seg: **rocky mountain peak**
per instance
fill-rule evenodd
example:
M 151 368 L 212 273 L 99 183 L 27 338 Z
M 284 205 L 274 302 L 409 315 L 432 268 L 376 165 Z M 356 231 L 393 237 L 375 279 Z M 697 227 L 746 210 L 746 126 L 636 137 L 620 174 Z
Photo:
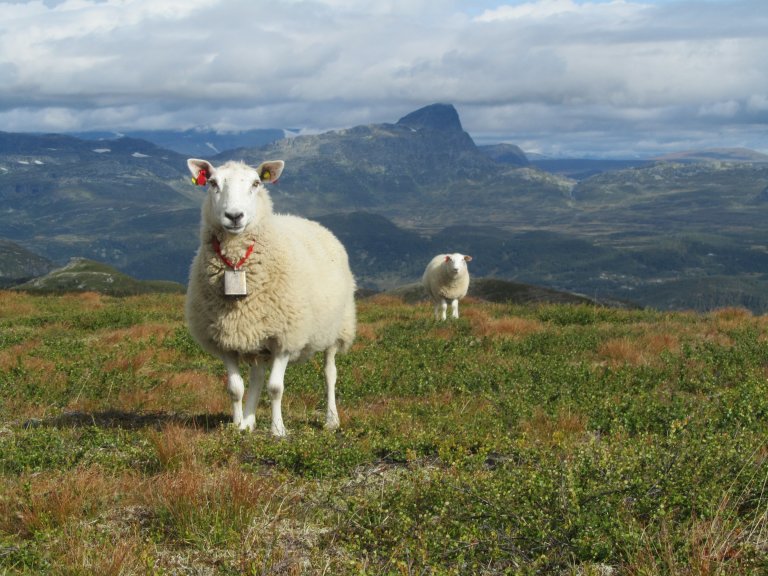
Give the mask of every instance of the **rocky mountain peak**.
M 426 128 L 434 130 L 449 131 L 463 131 L 459 116 L 453 105 L 437 103 L 419 109 L 401 118 L 396 124 L 415 129 L 419 129 Z

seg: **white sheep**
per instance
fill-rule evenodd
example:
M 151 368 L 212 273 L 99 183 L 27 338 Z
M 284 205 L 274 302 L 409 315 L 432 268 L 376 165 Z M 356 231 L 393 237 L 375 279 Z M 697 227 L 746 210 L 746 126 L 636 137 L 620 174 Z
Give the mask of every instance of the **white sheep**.
M 427 266 L 422 278 L 422 282 L 429 296 L 434 303 L 435 320 L 446 320 L 447 303 L 451 302 L 453 319 L 459 317 L 459 302 L 467 293 L 470 280 L 467 262 L 471 261 L 473 257 L 457 253 L 451 254 L 441 254 L 434 257 Z
M 188 166 L 197 184 L 208 184 L 208 192 L 202 208 L 201 245 L 192 263 L 186 301 L 186 318 L 191 334 L 205 350 L 223 360 L 227 373 L 227 387 L 232 399 L 233 422 L 241 429 L 253 430 L 256 409 L 266 376 L 267 363 L 270 367 L 267 390 L 271 403 L 271 432 L 278 437 L 286 435 L 281 408 L 285 371 L 289 362 L 305 360 L 319 351 L 324 351 L 327 392 L 326 429 L 338 428 L 339 420 L 335 398 L 336 371 L 335 354 L 348 349 L 354 339 L 356 327 L 355 283 L 344 247 L 331 232 L 317 223 L 295 216 L 274 214 L 269 194 L 263 183 L 276 181 L 284 168 L 284 161 L 270 161 L 253 168 L 241 162 L 228 162 L 216 168 L 206 160 L 188 159 Z M 249 363 L 249 383 L 243 412 L 244 381 L 240 373 L 239 361 Z

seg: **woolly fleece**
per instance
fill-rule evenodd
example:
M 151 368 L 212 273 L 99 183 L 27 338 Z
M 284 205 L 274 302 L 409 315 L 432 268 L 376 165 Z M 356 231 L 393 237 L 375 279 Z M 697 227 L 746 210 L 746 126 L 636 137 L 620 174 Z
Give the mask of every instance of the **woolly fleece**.
M 239 236 L 228 235 L 211 223 L 204 205 L 200 247 L 192 263 L 186 303 L 186 316 L 190 332 L 205 350 L 218 357 L 229 351 L 238 353 L 243 360 L 265 359 L 277 351 L 289 352 L 291 361 L 305 360 L 315 352 L 337 345 L 340 351 L 346 351 L 354 340 L 356 324 L 354 296 L 355 282 L 349 267 L 345 249 L 332 233 L 317 223 L 295 216 L 274 214 L 266 188 L 259 186 L 261 217 Z M 219 239 L 223 256 L 235 262 L 244 256 L 249 246 L 254 245 L 253 253 L 243 265 L 249 294 L 244 297 L 224 296 L 223 279 L 226 266 L 211 245 L 214 235 Z
M 447 254 L 439 254 L 433 258 L 427 266 L 423 275 L 422 282 L 430 298 L 434 301 L 438 301 L 442 299 L 450 300 L 461 299 L 467 294 L 470 280 L 468 270 L 465 266 L 458 274 L 454 274 L 449 268 L 445 260 Z

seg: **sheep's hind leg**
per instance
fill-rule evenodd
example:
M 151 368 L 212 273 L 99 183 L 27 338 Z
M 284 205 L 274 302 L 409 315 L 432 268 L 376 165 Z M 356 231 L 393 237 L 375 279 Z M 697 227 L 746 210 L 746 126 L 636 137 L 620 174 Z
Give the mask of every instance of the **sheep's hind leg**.
M 267 386 L 267 390 L 271 403 L 271 412 L 272 418 L 271 431 L 274 436 L 286 436 L 286 430 L 283 423 L 282 414 L 282 398 L 284 387 L 284 376 L 289 360 L 289 354 L 284 352 L 273 354 L 273 358 Z
M 335 390 L 335 386 L 337 378 L 337 371 L 335 363 L 335 356 L 337 352 L 337 346 L 332 346 L 325 351 L 325 365 L 324 369 L 327 389 L 327 406 L 325 428 L 331 430 L 338 428 L 340 424 L 336 403 Z
M 259 362 L 255 362 L 250 366 L 249 383 L 245 398 L 245 411 L 243 419 L 240 425 L 240 429 L 252 431 L 255 425 L 255 414 L 261 394 L 265 380 L 266 368 L 265 364 Z
M 229 354 L 222 357 L 227 371 L 227 389 L 232 399 L 233 424 L 236 426 L 241 426 L 243 419 L 242 399 L 244 394 L 245 386 L 241 375 L 239 371 L 238 356 L 235 354 Z

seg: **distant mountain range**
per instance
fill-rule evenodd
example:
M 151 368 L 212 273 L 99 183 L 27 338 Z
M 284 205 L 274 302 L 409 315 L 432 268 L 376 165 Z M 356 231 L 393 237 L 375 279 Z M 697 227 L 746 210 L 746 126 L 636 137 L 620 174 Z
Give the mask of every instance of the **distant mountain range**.
M 145 140 L 158 147 L 173 151 L 177 153 L 194 157 L 206 157 L 234 149 L 259 147 L 288 136 L 292 132 L 281 129 L 261 129 L 230 133 L 201 128 L 181 131 L 163 130 L 154 130 L 115 132 L 100 131 L 76 132 L 67 134 L 76 138 L 108 144 L 124 138 Z
M 139 278 L 178 280 L 186 276 L 190 255 L 197 243 L 196 233 L 202 191 L 191 185 L 185 176 L 185 157 L 142 140 L 123 138 L 108 143 L 87 141 L 68 136 L 0 133 L 0 236 L 13 241 L 23 248 L 57 264 L 63 264 L 73 257 L 82 257 L 105 262 Z
M 711 149 L 696 150 L 673 153 L 657 157 L 656 160 L 663 161 L 696 162 L 705 162 L 709 161 L 722 162 L 738 162 L 761 163 L 768 163 L 768 155 L 745 148 L 709 148 Z
M 254 164 L 271 157 L 287 160 L 284 175 L 271 189 L 276 210 L 314 217 L 332 228 L 346 244 L 359 284 L 370 289 L 392 289 L 418 280 L 428 259 L 437 252 L 458 251 L 474 255 L 471 270 L 475 277 L 496 278 L 583 294 L 593 299 L 632 301 L 661 308 L 702 308 L 735 304 L 759 311 L 768 311 L 768 236 L 763 224 L 768 216 L 768 163 L 761 154 L 740 150 L 701 151 L 655 161 L 531 160 L 516 145 L 475 146 L 452 105 L 435 104 L 410 113 L 395 123 L 365 125 L 320 134 L 281 137 L 257 146 L 224 148 L 217 154 L 183 154 L 137 138 L 87 139 L 62 135 L 0 134 L 0 236 L 14 244 L 0 243 L 0 277 L 7 286 L 79 257 L 102 262 L 141 280 L 156 279 L 184 283 L 198 240 L 199 209 L 205 190 L 191 185 L 185 163 L 187 156 L 203 156 L 217 163 L 237 158 Z M 201 132 L 197 145 L 205 146 L 212 134 Z M 180 138 L 194 140 L 194 131 L 186 131 Z

